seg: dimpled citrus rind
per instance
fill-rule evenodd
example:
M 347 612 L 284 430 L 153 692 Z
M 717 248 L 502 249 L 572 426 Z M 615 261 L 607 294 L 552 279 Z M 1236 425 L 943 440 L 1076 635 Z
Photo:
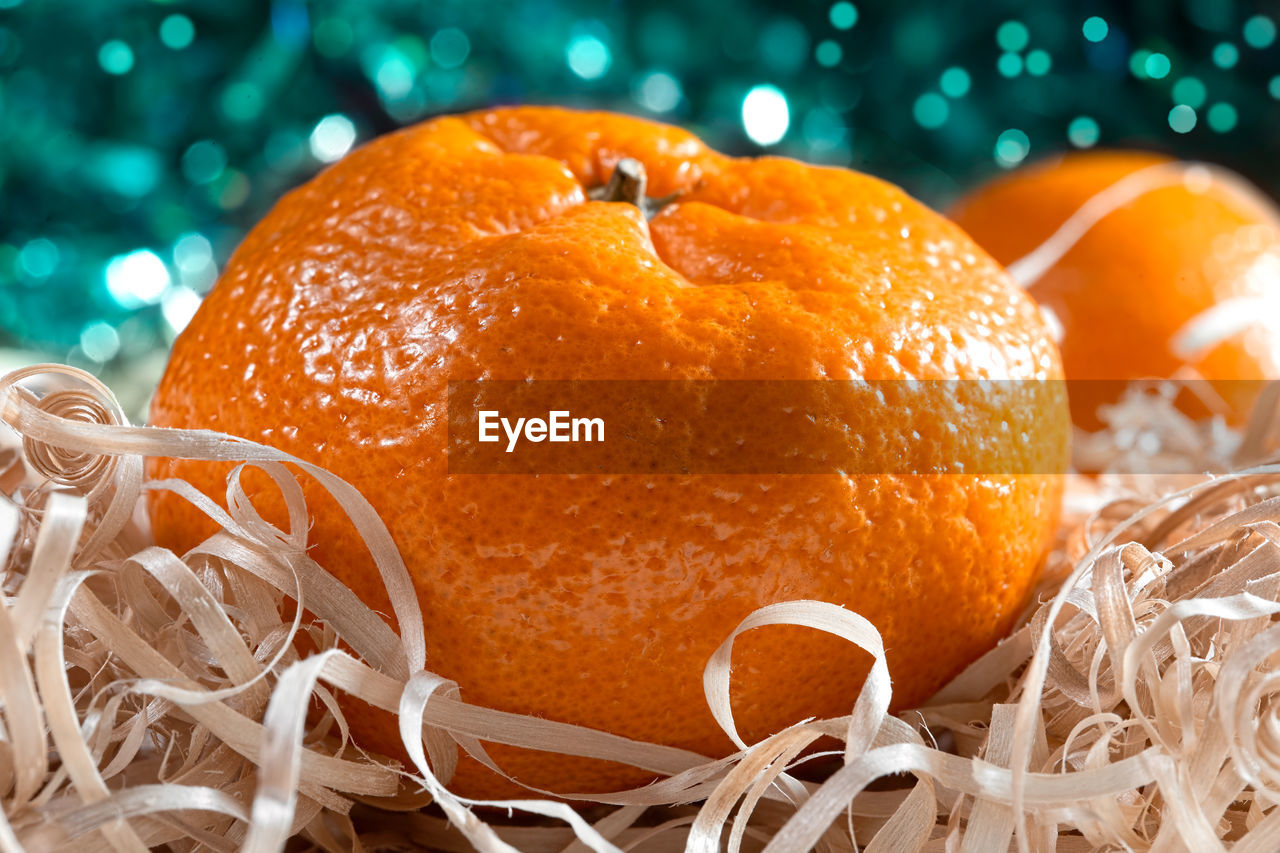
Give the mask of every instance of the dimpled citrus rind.
M 1087 381 L 1178 377 L 1216 380 L 1215 391 L 1226 399 L 1229 418 L 1243 424 L 1258 390 L 1256 384 L 1233 382 L 1280 377 L 1280 337 L 1274 323 L 1255 323 L 1199 353 L 1178 352 L 1176 342 L 1186 324 L 1218 305 L 1264 293 L 1280 270 L 1280 215 L 1271 203 L 1210 171 L 1207 191 L 1185 172 L 1170 171 L 1149 181 L 1151 188 L 1117 207 L 1092 226 L 1030 289 L 1034 298 L 1057 316 L 1064 327 L 1062 358 L 1070 387 L 1073 418 L 1087 429 L 1101 428 L 1098 406 L 1116 401 L 1123 383 Z M 1037 248 L 1090 199 L 1142 171 L 1177 164 L 1165 156 L 1143 152 L 1104 150 L 1074 153 L 1017 170 L 972 192 L 950 215 L 1000 262 L 1010 264 Z M 1200 417 L 1207 412 L 1196 407 L 1189 412 Z
M 706 707 L 700 674 L 710 654 L 747 613 L 775 601 L 813 599 L 838 603 L 867 617 L 882 631 L 893 675 L 895 708 L 918 703 L 1007 633 L 1027 596 L 1058 514 L 1060 483 L 1055 476 L 447 476 L 445 392 L 449 379 L 1057 379 L 1059 358 L 1034 304 L 966 234 L 890 185 L 865 175 L 778 159 L 738 160 L 718 155 L 681 130 L 630 117 L 519 107 L 439 119 L 372 141 L 287 196 L 253 229 L 182 336 L 154 399 L 153 424 L 211 428 L 272 444 L 344 476 L 374 503 L 404 556 L 424 607 L 429 668 L 458 682 L 467 701 L 715 754 L 732 751 Z M 848 714 L 867 669 L 867 655 L 820 632 L 777 626 L 747 633 L 734 646 L 734 709 L 743 737 L 757 739 L 805 717 Z M 322 490 L 307 482 L 313 556 L 383 614 L 391 613 L 385 592 L 353 529 Z M 617 765 L 494 745 L 493 757 L 523 782 L 560 792 L 617 789 L 651 777 Z M 652 196 L 681 193 L 648 224 L 635 206 L 586 200 L 624 155 L 644 163 Z M 182 550 L 213 531 L 184 501 L 158 492 L 151 506 L 157 541 Z M 393 717 L 348 701 L 353 736 L 364 747 L 403 757 Z M 182 460 L 152 460 L 151 477 L 181 476 L 213 496 L 224 493 L 227 468 Z M 519 790 L 465 757 L 452 787 L 472 796 L 503 796 Z M 1027 438 L 1053 451 L 1065 446 L 1067 417 L 1064 408 L 1042 413 L 1043 430 Z M 283 519 L 279 498 L 252 477 L 249 485 L 266 517 Z M 879 428 L 893 432 L 901 421 L 887 409 Z M 939 413 L 938 430 L 964 428 Z

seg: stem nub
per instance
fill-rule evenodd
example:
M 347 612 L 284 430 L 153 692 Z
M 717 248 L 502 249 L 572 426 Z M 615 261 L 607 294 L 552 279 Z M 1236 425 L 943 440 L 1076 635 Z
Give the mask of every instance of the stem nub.
M 596 201 L 629 203 L 640 209 L 647 219 L 651 219 L 664 207 L 675 199 L 679 193 L 659 198 L 651 198 L 646 195 L 647 175 L 643 164 L 635 158 L 626 157 L 619 160 L 609 181 L 603 185 L 588 191 L 588 197 Z
M 589 196 L 594 200 L 612 202 L 625 202 L 641 207 L 644 200 L 647 181 L 647 175 L 643 165 L 639 160 L 627 157 L 619 160 L 610 179 L 605 185 L 590 191 Z

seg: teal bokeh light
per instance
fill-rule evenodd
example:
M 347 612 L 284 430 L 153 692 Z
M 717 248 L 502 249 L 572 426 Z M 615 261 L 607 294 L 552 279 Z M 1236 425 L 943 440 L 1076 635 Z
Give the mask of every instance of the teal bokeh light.
M 33 279 L 46 279 L 56 270 L 60 257 L 60 253 L 56 244 L 50 240 L 42 237 L 30 240 L 22 248 L 18 255 L 18 264 L 22 272 Z
M 191 45 L 195 37 L 195 27 L 190 18 L 182 14 L 172 14 L 164 19 L 159 29 L 159 36 L 162 43 L 167 47 L 173 50 L 182 50 Z
M 430 39 L 430 55 L 433 62 L 440 67 L 446 69 L 456 69 L 464 64 L 470 52 L 471 46 L 467 35 L 461 30 L 455 27 L 447 27 L 436 32 Z M 607 69 L 608 55 L 606 47 L 604 61 Z
M 824 40 L 818 44 L 815 50 L 815 58 L 818 64 L 823 67 L 829 68 L 837 66 L 843 58 L 843 50 L 839 43 L 833 40 Z
M 1138 79 L 1147 79 L 1147 61 L 1151 55 L 1151 51 L 1144 49 L 1140 49 L 1133 52 L 1129 58 L 1129 69 L 1131 74 Z
M 1204 104 L 1207 97 L 1207 90 L 1203 82 L 1195 77 L 1185 77 L 1178 80 L 1172 88 L 1171 94 L 1175 103 L 1187 105 L 1194 109 L 1198 109 Z
M 838 30 L 849 30 L 858 22 L 858 10 L 854 4 L 845 0 L 841 0 L 831 5 L 828 16 L 831 25 Z
M 116 76 L 127 74 L 134 66 L 134 54 L 129 45 L 122 41 L 113 39 L 104 43 L 99 49 L 97 54 L 98 62 L 103 71 Z
M 1003 131 L 997 138 L 994 148 L 994 156 L 997 163 L 1004 168 L 1013 168 L 1027 158 L 1031 146 L 1029 137 L 1024 131 L 1015 128 Z
M 1025 24 L 1019 21 L 1011 20 L 1003 23 L 997 30 L 996 39 L 998 45 L 1003 51 L 1018 52 L 1026 48 L 1029 42 L 1029 32 Z
M 378 0 L 151 0 L 117 3 L 0 0 L 0 345 L 34 347 L 54 358 L 111 354 L 111 329 L 121 342 L 104 371 L 167 342 L 198 295 L 206 292 L 245 233 L 282 195 L 362 142 L 431 116 L 497 104 L 543 103 L 628 112 L 688 127 L 714 147 L 735 154 L 778 154 L 867 170 L 942 208 L 991 172 L 1063 150 L 1113 145 L 1163 150 L 1174 156 L 1227 163 L 1276 192 L 1280 187 L 1280 160 L 1265 156 L 1280 101 L 1280 58 L 1274 9 L 1261 2 L 1178 0 L 1167 14 L 1139 14 L 1120 0 L 1039 0 L 1034 4 L 823 0 L 819 4 L 745 0 L 726 15 L 708 15 L 686 0 L 523 0 L 501 5 Z M 156 301 L 112 298 L 103 275 L 111 261 L 142 250 L 152 252 L 168 270 L 169 283 Z M 153 261 L 131 263 L 161 280 Z
M 931 129 L 941 127 L 947 120 L 951 109 L 945 98 L 938 94 L 930 92 L 921 95 L 915 102 L 913 108 L 913 114 L 917 123 L 924 128 Z
M 1209 107 L 1206 116 L 1207 124 L 1214 131 L 1220 133 L 1227 133 L 1234 129 L 1238 122 L 1238 113 L 1232 104 L 1225 102 L 1218 102 Z
M 1037 49 L 1029 52 L 1026 57 L 1025 62 L 1025 66 L 1027 73 L 1033 76 L 1042 76 L 1046 74 L 1051 70 L 1052 64 L 1052 60 L 1050 54 L 1043 50 Z
M 227 165 L 227 157 L 222 145 L 212 140 L 202 140 L 192 144 L 183 154 L 181 160 L 182 173 L 191 183 L 199 185 L 211 183 L 220 176 Z
M 1275 22 L 1271 18 L 1260 14 L 1249 18 L 1244 25 L 1242 33 L 1244 42 L 1252 48 L 1260 50 L 1268 48 L 1276 41 L 1277 29 Z
M 1152 52 L 1145 58 L 1144 67 L 1145 76 L 1152 79 L 1163 79 L 1170 73 L 1171 67 L 1171 63 L 1169 57 L 1162 53 L 1158 52 Z
M 1002 53 L 997 62 L 997 69 L 1002 76 L 1008 78 L 1016 77 L 1022 72 L 1024 65 L 1023 59 L 1019 54 L 1010 52 Z
M 679 81 L 669 73 L 658 71 L 650 71 L 638 77 L 633 88 L 633 99 L 647 110 L 656 113 L 666 113 L 678 108 L 682 97 L 682 89 Z
M 1079 116 L 1072 120 L 1068 127 L 1068 139 L 1075 148 L 1089 148 L 1095 145 L 1100 137 L 1100 130 L 1098 124 L 1093 118 L 1086 116 Z
M 1196 110 L 1186 104 L 1181 104 L 1172 108 L 1168 115 L 1168 123 L 1171 129 L 1177 133 L 1187 133 L 1194 129 L 1198 119 Z
M 249 122 L 259 117 L 265 105 L 263 94 L 260 88 L 252 82 L 242 80 L 230 84 L 223 92 L 220 102 L 220 110 L 232 122 Z
M 954 66 L 945 70 L 940 77 L 939 84 L 943 93 L 952 98 L 962 98 L 970 91 L 971 83 L 971 75 L 963 68 Z
M 575 75 L 585 80 L 595 80 L 605 75 L 612 63 L 612 55 L 607 45 L 599 38 L 593 35 L 583 34 L 572 39 L 566 47 L 565 58 L 569 67 Z
M 1091 16 L 1084 21 L 1082 28 L 1082 33 L 1085 39 L 1091 42 L 1095 43 L 1103 41 L 1107 36 L 1109 32 L 1109 26 L 1104 18 L 1097 16 Z
M 115 327 L 103 321 L 93 321 L 86 325 L 81 332 L 79 338 L 79 343 L 84 355 L 94 362 L 103 363 L 111 360 L 119 352 L 121 343 L 119 334 Z

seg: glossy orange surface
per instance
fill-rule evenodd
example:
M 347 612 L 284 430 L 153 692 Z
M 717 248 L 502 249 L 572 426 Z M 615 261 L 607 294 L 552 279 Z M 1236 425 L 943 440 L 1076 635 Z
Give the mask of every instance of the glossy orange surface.
M 214 428 L 268 442 L 329 468 L 360 488 L 379 510 L 410 566 L 425 614 L 429 668 L 459 682 L 465 700 L 716 754 L 732 749 L 706 709 L 700 673 L 712 652 L 744 616 L 767 603 L 804 598 L 838 602 L 872 619 L 886 639 L 897 708 L 917 704 L 1006 633 L 1028 593 L 1059 510 L 1058 478 L 1035 476 L 449 476 L 445 465 L 447 379 L 734 379 L 1057 378 L 1059 356 L 1032 301 L 961 230 L 888 184 L 861 174 L 779 159 L 737 160 L 715 153 L 682 130 L 628 117 L 523 107 L 442 118 L 373 141 L 289 195 L 251 232 L 175 348 L 151 412 L 155 425 Z M 735 646 L 734 707 L 743 737 L 758 739 L 806 716 L 848 714 L 867 668 L 866 655 L 816 631 L 778 627 L 749 632 Z M 384 614 L 391 609 L 375 572 L 332 502 L 308 486 L 314 556 Z M 646 781 L 645 773 L 585 760 L 494 746 L 492 754 L 514 777 L 561 792 L 616 788 Z M 651 196 L 683 193 L 648 223 L 634 205 L 587 200 L 624 155 L 644 163 Z M 184 549 L 210 530 L 184 503 L 161 494 L 152 507 L 158 541 Z M 393 720 L 366 710 L 350 715 L 355 737 L 367 748 L 401 754 Z M 214 496 L 223 494 L 226 470 L 202 463 L 155 460 L 150 475 L 184 477 Z M 465 759 L 453 786 L 464 794 L 496 795 L 516 789 Z M 1060 450 L 1066 440 L 1066 409 L 1038 413 L 1043 430 L 1025 441 Z M 900 430 L 892 410 L 883 411 L 875 427 Z M 938 412 L 938 433 L 965 428 Z
M 1280 330 L 1273 317 L 1243 329 L 1200 353 L 1175 352 L 1175 336 L 1194 318 L 1217 305 L 1274 291 L 1280 272 L 1280 219 L 1271 204 L 1215 178 L 1204 191 L 1194 185 L 1159 186 L 1107 214 L 1029 290 L 1036 300 L 1053 311 L 1063 324 L 1062 359 L 1069 380 L 1099 380 L 1196 376 L 1212 380 L 1248 380 L 1280 377 Z M 1137 171 L 1172 161 L 1159 155 L 1129 151 L 1100 151 L 1073 154 L 1021 169 L 969 194 L 950 215 L 1000 262 L 1010 264 L 1034 250 L 1089 199 Z M 1072 414 L 1080 425 L 1098 428 L 1097 406 L 1115 400 L 1118 384 L 1071 382 Z M 1230 417 L 1238 422 L 1246 417 L 1257 386 L 1222 386 Z M 1276 311 L 1274 298 L 1268 307 L 1252 308 L 1257 316 Z

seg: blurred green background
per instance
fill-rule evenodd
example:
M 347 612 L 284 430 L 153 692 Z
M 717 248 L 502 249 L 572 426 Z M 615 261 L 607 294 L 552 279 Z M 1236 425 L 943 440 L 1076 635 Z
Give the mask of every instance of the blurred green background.
M 0 0 L 0 368 L 39 358 L 67 361 L 106 375 L 136 411 L 161 369 L 167 345 L 183 327 L 243 234 L 282 193 L 365 139 L 431 115 L 495 103 L 552 102 L 627 111 L 687 125 L 720 149 L 738 153 L 778 153 L 877 172 L 940 208 L 970 185 L 1004 169 L 1071 147 L 1139 146 L 1222 163 L 1243 172 L 1274 195 L 1280 190 L 1280 11 L 1275 3 L 1196 0 L 1120 2 L 812 2 L 518 0 L 504 2 L 370 0 L 170 1 Z

